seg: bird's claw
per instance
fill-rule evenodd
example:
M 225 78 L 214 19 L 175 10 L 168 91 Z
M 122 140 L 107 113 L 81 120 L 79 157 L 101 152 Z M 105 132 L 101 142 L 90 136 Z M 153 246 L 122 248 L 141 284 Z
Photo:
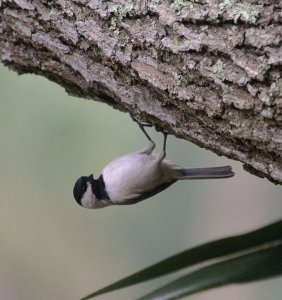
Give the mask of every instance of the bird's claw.
M 167 131 L 166 131 L 158 125 L 155 125 L 155 130 L 158 132 L 160 132 L 164 134 L 164 135 L 168 135 L 171 134 Z
M 153 125 L 149 123 L 142 122 L 140 121 L 132 115 L 130 114 L 131 119 L 135 122 L 140 126 L 147 127 L 152 127 Z

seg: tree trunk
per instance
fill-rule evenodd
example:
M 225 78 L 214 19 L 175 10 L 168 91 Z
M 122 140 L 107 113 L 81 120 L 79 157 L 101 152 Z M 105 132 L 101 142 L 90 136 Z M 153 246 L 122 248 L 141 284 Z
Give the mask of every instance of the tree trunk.
M 187 1 L 183 0 L 171 1 L 150 0 L 136 1 L 60 0 L 54 1 L 0 0 L 0 57 L 3 63 L 20 73 L 33 73 L 42 75 L 60 84 L 72 95 L 103 101 L 120 110 L 128 112 L 137 118 L 153 124 L 158 128 L 197 144 L 216 153 L 242 162 L 248 171 L 277 183 L 282 183 L 282 30 L 282 2 L 278 0 L 227 0 L 221 1 L 199 0 Z

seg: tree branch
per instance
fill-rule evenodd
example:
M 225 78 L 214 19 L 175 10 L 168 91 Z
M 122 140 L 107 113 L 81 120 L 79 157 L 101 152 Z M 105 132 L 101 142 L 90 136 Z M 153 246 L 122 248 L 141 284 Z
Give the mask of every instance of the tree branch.
M 273 182 L 282 184 L 282 69 L 282 5 L 279 0 L 211 1 L 207 0 L 189 1 L 126 1 L 64 0 L 52 1 L 0 0 L 0 60 L 19 73 L 33 73 L 42 75 L 62 85 L 70 94 L 105 102 L 120 110 L 125 111 L 170 133 L 195 143 L 218 154 L 243 162 L 246 170 L 258 176 L 266 177 Z

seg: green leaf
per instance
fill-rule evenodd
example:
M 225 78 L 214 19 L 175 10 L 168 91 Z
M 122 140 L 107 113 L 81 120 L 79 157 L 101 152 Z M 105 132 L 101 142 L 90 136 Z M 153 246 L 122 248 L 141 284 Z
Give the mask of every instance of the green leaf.
M 274 277 L 282 274 L 282 245 L 280 245 L 271 247 L 224 261 L 207 266 L 180 278 L 161 288 L 145 296 L 138 299 L 139 300 L 169 300 L 176 299 L 215 287 L 233 283 L 242 283 Z
M 188 250 L 173 256 L 120 280 L 101 289 L 83 298 L 82 300 L 90 299 L 99 295 L 139 283 L 159 277 L 205 261 L 236 253 L 242 251 L 277 240 L 282 238 L 282 220 L 254 231 L 244 234 L 226 238 L 210 242 Z

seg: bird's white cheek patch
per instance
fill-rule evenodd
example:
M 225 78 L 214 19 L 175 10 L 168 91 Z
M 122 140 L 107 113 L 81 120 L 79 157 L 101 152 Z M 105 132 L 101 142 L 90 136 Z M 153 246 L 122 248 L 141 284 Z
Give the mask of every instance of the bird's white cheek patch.
M 87 189 L 83 196 L 81 200 L 81 203 L 83 207 L 91 209 L 95 208 L 94 205 L 95 202 L 94 195 L 93 195 L 90 183 L 87 183 Z

